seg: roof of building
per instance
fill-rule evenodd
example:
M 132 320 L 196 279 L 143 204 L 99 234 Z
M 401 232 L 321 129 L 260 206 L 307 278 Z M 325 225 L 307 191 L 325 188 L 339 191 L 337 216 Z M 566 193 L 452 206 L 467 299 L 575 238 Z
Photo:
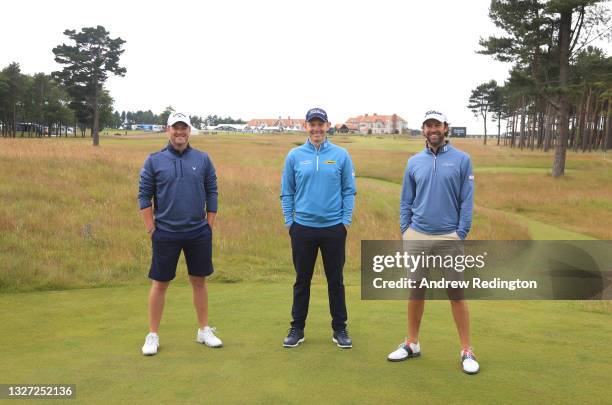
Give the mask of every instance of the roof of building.
M 356 123 L 354 124 L 366 123 L 385 122 L 394 120 L 394 115 L 398 122 L 407 122 L 403 118 L 398 115 L 393 114 L 391 115 L 379 115 L 375 113 L 371 115 L 367 114 L 349 118 L 346 123 Z
M 352 123 L 346 122 L 348 123 L 340 123 L 335 125 L 335 128 L 338 129 L 342 128 L 344 126 L 348 128 L 350 130 L 358 130 L 358 126 Z
M 266 118 L 261 119 L 252 119 L 247 122 L 247 125 L 251 127 L 264 125 L 267 126 L 281 126 L 285 127 L 300 126 L 304 125 L 305 119 L 293 119 L 289 118 L 283 119 L 276 118 L 272 119 Z

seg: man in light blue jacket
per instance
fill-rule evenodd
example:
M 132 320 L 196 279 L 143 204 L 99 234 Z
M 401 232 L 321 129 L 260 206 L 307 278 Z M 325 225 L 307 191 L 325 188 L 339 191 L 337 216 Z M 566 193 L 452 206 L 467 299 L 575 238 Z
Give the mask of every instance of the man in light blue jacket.
M 400 228 L 403 240 L 416 241 L 462 240 L 466 238 L 471 228 L 474 190 L 474 176 L 469 155 L 453 147 L 445 138 L 448 132 L 448 123 L 445 115 L 437 111 L 427 111 L 423 120 L 422 131 L 427 143 L 425 149 L 409 159 L 405 170 L 400 205 Z M 473 353 L 470 341 L 469 314 L 467 304 L 462 295 L 462 291 L 449 291 L 453 316 L 456 324 L 462 348 L 460 353 L 462 370 L 468 374 L 476 374 L 480 369 Z M 424 309 L 424 300 L 419 298 L 408 301 L 408 338 L 394 351 L 388 355 L 388 361 L 400 361 L 419 356 L 421 351 L 418 336 Z
M 326 138 L 326 134 L 330 127 L 326 112 L 319 108 L 312 108 L 306 115 L 305 128 L 309 136 L 305 144 L 291 150 L 286 158 L 282 176 L 281 199 L 285 225 L 289 229 L 296 279 L 293 288 L 292 322 L 288 334 L 283 343 L 283 347 L 295 347 L 304 341 L 304 331 L 309 303 L 311 281 L 317 256 L 320 248 L 328 285 L 328 294 L 333 333 L 332 341 L 342 348 L 352 348 L 352 342 L 346 329 L 347 315 L 343 277 L 343 268 L 345 260 L 345 246 L 347 230 L 351 223 L 356 191 L 354 177 L 354 169 L 350 156 L 346 150 L 329 142 Z

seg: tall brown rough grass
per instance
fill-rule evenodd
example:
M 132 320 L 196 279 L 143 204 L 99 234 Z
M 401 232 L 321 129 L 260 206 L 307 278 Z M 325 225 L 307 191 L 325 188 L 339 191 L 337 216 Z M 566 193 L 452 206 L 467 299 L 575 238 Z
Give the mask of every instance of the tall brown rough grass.
M 92 148 L 87 139 L 0 139 L 0 292 L 89 287 L 145 282 L 150 258 L 150 244 L 138 214 L 136 195 L 140 167 L 148 154 L 165 147 L 164 136 L 105 138 L 100 148 Z M 547 172 L 550 156 L 539 152 L 508 151 L 461 139 L 455 143 L 472 156 L 476 173 L 476 205 L 473 231 L 469 237 L 475 239 L 528 239 L 532 237 L 527 228 L 516 220 L 516 213 L 556 226 L 602 239 L 612 238 L 612 194 L 610 164 L 598 155 L 570 154 L 567 179 L 553 180 Z M 281 168 L 287 151 L 305 141 L 305 135 L 221 135 L 192 137 L 193 146 L 209 152 L 217 169 L 220 194 L 219 214 L 214 233 L 216 275 L 212 279 L 219 281 L 265 281 L 290 278 L 293 272 L 288 234 L 283 225 L 279 196 Z M 336 137 L 331 141 L 349 149 L 356 167 L 358 193 L 352 228 L 349 232 L 347 274 L 357 274 L 359 266 L 360 241 L 366 239 L 397 239 L 399 235 L 398 213 L 401 182 L 407 158 L 422 148 L 422 141 L 399 138 Z

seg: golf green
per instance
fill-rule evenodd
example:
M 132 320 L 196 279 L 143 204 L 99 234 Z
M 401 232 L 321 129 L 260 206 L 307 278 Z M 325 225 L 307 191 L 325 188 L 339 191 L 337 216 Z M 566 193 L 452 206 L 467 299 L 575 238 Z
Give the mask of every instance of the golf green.
M 261 283 L 210 283 L 211 324 L 225 343 L 222 349 L 211 349 L 195 342 L 196 325 L 189 287 L 182 281 L 170 287 L 160 334 L 160 352 L 154 357 L 142 357 L 140 349 L 147 331 L 147 286 L 139 286 L 0 295 L 2 381 L 7 383 L 76 384 L 77 402 L 190 403 L 249 402 L 282 403 L 353 403 L 357 401 L 373 403 L 497 403 L 502 402 L 601 403 L 610 401 L 609 377 L 612 373 L 612 325 L 609 310 L 599 310 L 595 302 L 474 301 L 470 303 L 474 348 L 481 365 L 481 374 L 469 376 L 460 372 L 458 340 L 447 301 L 428 302 L 422 328 L 421 343 L 423 355 L 419 358 L 397 363 L 386 362 L 386 355 L 400 343 L 405 335 L 405 303 L 397 301 L 361 301 L 356 283 L 347 286 L 349 330 L 354 341 L 353 349 L 341 350 L 332 343 L 324 277 L 319 272 L 314 279 L 305 343 L 294 349 L 284 349 L 281 344 L 288 325 L 291 297 L 291 282 Z

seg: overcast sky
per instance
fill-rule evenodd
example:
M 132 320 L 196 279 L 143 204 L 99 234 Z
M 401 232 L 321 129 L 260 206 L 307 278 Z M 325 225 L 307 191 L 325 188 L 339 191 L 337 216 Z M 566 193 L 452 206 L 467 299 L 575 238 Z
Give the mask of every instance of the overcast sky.
M 119 36 L 127 41 L 120 63 L 127 68 L 127 76 L 110 78 L 107 84 L 118 110 L 152 110 L 159 114 L 167 104 L 190 114 L 206 115 L 210 113 L 244 119 L 286 116 L 302 118 L 309 107 L 318 106 L 326 109 L 332 122 L 343 122 L 349 117 L 364 113 L 397 114 L 407 120 L 410 127 L 419 127 L 424 111 L 434 108 L 445 112 L 453 125 L 467 126 L 470 133 L 482 133 L 482 124 L 466 107 L 470 90 L 480 83 L 494 78 L 502 84 L 510 67 L 476 52 L 479 38 L 497 32 L 488 15 L 489 0 L 467 1 L 325 1 L 319 0 L 297 1 L 239 1 L 235 0 L 190 2 L 179 0 L 160 2 L 109 1 L 94 3 L 67 0 L 35 1 L 20 0 L 4 4 L 0 35 L 1 39 L 0 67 L 17 60 L 24 73 L 49 72 L 61 68 L 54 61 L 51 48 L 68 40 L 62 30 L 102 24 L 114 37 Z M 607 52 L 612 45 L 606 41 Z

